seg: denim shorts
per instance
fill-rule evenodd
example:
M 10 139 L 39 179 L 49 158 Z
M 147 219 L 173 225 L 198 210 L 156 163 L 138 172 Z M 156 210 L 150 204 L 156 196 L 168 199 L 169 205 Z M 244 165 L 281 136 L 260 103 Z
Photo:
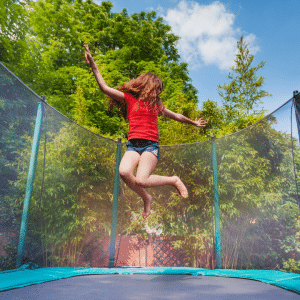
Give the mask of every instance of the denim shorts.
M 129 143 L 126 143 L 127 149 L 126 151 L 135 151 L 139 153 L 140 155 L 144 152 L 149 152 L 153 153 L 159 160 L 159 146 L 158 142 L 150 140 L 144 139 L 131 139 L 127 142 Z

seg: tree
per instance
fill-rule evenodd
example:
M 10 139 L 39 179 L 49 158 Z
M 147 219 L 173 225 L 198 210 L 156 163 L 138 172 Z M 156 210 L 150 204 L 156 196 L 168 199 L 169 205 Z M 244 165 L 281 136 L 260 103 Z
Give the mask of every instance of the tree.
M 28 2 L 28 0 L 23 1 L 15 0 L 2 0 L 0 3 L 0 61 L 7 63 L 17 62 L 23 54 L 27 47 L 25 36 L 28 29 L 25 24 L 27 17 L 25 6 Z
M 39 52 L 31 51 L 33 55 L 27 53 L 19 63 L 17 74 L 35 91 L 46 96 L 47 101 L 65 115 L 77 121 L 81 125 L 97 133 L 116 139 L 120 137 L 126 140 L 128 127 L 116 109 L 112 115 L 109 111 L 107 98 L 100 90 L 90 70 L 85 63 L 83 44 L 88 43 L 95 60 L 102 74 L 108 85 L 116 87 L 145 72 L 154 72 L 164 80 L 164 91 L 161 96 L 166 107 L 192 118 L 200 115 L 197 106 L 198 100 L 196 95 L 197 90 L 191 85 L 186 63 L 179 63 L 179 56 L 175 45 L 179 37 L 169 32 L 171 28 L 163 23 L 162 18 L 158 18 L 155 12 L 146 13 L 142 12 L 129 16 L 125 8 L 121 13 L 111 13 L 112 2 L 103 2 L 99 5 L 91 1 L 46 0 L 31 3 L 28 22 L 37 35 L 37 39 L 42 46 L 37 45 Z M 161 120 L 161 143 L 184 143 L 201 139 L 197 130 L 193 129 L 187 125 L 179 125 L 172 121 Z M 81 115 L 84 107 L 85 116 Z M 168 132 L 175 132 L 171 136 Z
M 256 122 L 263 117 L 264 110 L 256 111 L 257 105 L 263 102 L 260 100 L 264 97 L 272 95 L 265 91 L 260 89 L 266 79 L 261 76 L 259 77 L 256 75 L 257 71 L 264 67 L 266 62 L 261 62 L 255 67 L 251 67 L 254 57 L 250 52 L 248 46 L 245 42 L 242 36 L 237 44 L 238 53 L 237 53 L 235 61 L 235 66 L 232 67 L 233 74 L 229 73 L 228 77 L 231 81 L 231 82 L 222 86 L 218 86 L 219 95 L 223 98 L 223 109 L 225 115 L 222 126 L 227 127 L 229 131 L 227 134 L 237 131 Z

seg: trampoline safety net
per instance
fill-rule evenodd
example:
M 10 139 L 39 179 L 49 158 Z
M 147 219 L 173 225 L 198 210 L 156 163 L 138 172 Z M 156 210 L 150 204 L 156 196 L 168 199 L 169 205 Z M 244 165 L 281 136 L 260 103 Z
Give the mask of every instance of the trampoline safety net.
M 78 125 L 43 101 L 4 67 L 0 66 L 0 271 L 16 268 L 20 239 L 24 238 L 24 251 L 21 258 L 21 264 L 32 262 L 42 267 L 108 267 L 112 252 L 115 267 L 124 266 L 217 268 L 218 262 L 223 269 L 237 269 L 294 270 L 290 267 L 300 261 L 300 225 L 297 174 L 299 179 L 300 154 L 294 98 L 254 125 L 234 134 L 217 139 L 193 144 L 161 146 L 160 159 L 154 174 L 170 176 L 178 175 L 189 189 L 189 199 L 183 199 L 173 187 L 166 186 L 148 189 L 153 197 L 152 213 L 146 222 L 142 216 L 143 204 L 141 199 L 120 180 L 116 229 L 112 228 L 114 192 L 116 188 L 115 176 L 118 142 L 95 134 Z M 37 112 L 42 107 L 42 127 L 36 163 L 36 168 L 25 237 L 21 234 L 24 221 L 24 205 Z M 217 169 L 213 169 L 214 152 Z M 127 145 L 122 144 L 121 149 L 123 154 Z

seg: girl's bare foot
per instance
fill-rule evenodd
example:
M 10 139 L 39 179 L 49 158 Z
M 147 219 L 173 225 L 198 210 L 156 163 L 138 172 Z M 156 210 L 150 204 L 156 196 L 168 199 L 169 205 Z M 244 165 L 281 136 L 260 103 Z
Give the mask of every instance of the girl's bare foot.
M 148 200 L 145 201 L 143 198 L 144 204 L 144 209 L 143 216 L 145 220 L 151 213 L 151 208 L 150 210 L 152 200 L 152 196 L 148 195 Z
M 183 198 L 188 198 L 188 191 L 184 184 L 180 179 L 178 176 L 174 176 L 176 179 L 175 185 L 174 185 L 177 189 Z

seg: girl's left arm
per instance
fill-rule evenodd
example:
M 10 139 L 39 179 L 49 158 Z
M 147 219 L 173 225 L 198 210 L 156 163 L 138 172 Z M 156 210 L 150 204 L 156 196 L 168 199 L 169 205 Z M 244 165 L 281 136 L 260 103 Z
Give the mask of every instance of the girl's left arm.
M 181 114 L 179 114 L 165 108 L 161 114 L 162 115 L 171 119 L 184 123 L 191 124 L 197 127 L 205 127 L 207 123 L 206 121 L 201 118 L 201 116 L 197 121 L 197 117 L 194 121 L 188 118 Z

